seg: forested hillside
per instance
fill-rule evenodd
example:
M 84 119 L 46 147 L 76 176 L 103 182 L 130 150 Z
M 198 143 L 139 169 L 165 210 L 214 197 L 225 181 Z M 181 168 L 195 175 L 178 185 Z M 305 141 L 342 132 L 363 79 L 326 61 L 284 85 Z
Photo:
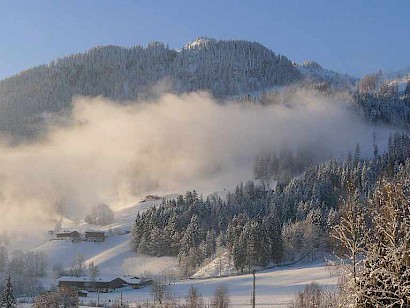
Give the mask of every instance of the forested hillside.
M 410 126 L 410 80 L 408 80 L 406 89 L 401 93 L 399 92 L 396 86 L 383 85 L 379 91 L 358 91 L 353 95 L 352 100 L 353 105 L 369 120 L 372 122 L 380 122 L 403 127 L 408 129 Z
M 165 82 L 168 91 L 179 93 L 201 90 L 210 91 L 216 98 L 223 98 L 232 95 L 243 95 L 252 91 L 256 91 L 275 86 L 288 84 L 301 79 L 301 74 L 285 56 L 277 55 L 260 44 L 246 41 L 222 41 L 200 38 L 178 51 L 173 50 L 161 43 L 152 43 L 145 47 L 139 46 L 128 48 L 116 46 L 97 47 L 86 52 L 65 57 L 52 62 L 23 72 L 0 82 L 0 130 L 19 136 L 35 135 L 47 114 L 60 111 L 70 107 L 72 98 L 77 95 L 90 96 L 104 96 L 118 101 L 152 98 L 156 92 L 155 86 L 160 82 Z
M 305 81 L 308 83 L 327 83 L 333 87 L 339 89 L 345 90 L 349 90 L 353 88 L 357 83 L 357 79 L 353 77 L 328 70 L 325 69 L 317 63 L 313 61 L 306 61 L 301 64 L 297 64 L 297 67 L 304 77 Z
M 265 190 L 263 185 L 256 185 L 252 182 L 241 184 L 223 200 L 216 194 L 203 199 L 194 192 L 189 192 L 175 200 L 166 202 L 160 207 L 151 209 L 136 218 L 132 243 L 135 250 L 141 253 L 157 256 L 167 255 L 178 256 L 183 274 L 190 275 L 201 265 L 202 261 L 214 254 L 217 244 L 229 250 L 236 268 L 241 271 L 248 270 L 256 266 L 265 266 L 271 263 L 279 263 L 296 260 L 302 257 L 314 257 L 316 253 L 334 250 L 334 240 L 330 236 L 331 229 L 338 224 L 341 214 L 345 209 L 345 201 L 351 199 L 364 203 L 373 195 L 378 180 L 392 178 L 404 168 L 408 169 L 410 162 L 410 140 L 408 136 L 398 134 L 390 138 L 387 152 L 380 154 L 375 143 L 374 148 L 374 157 L 370 159 L 362 159 L 359 146 L 353 155 L 349 154 L 343 162 L 331 161 L 307 168 L 303 177 L 280 183 L 275 191 Z M 269 169 L 275 164 L 263 164 Z
M 199 90 L 210 90 L 214 96 L 221 98 L 232 95 L 245 94 L 254 91 L 262 90 L 273 86 L 289 84 L 301 78 L 301 74 L 299 72 L 285 56 L 276 55 L 272 52 L 260 44 L 255 42 L 239 41 L 218 41 L 214 39 L 201 38 L 185 46 L 178 54 L 173 64 L 173 78 L 177 92 L 189 92 Z

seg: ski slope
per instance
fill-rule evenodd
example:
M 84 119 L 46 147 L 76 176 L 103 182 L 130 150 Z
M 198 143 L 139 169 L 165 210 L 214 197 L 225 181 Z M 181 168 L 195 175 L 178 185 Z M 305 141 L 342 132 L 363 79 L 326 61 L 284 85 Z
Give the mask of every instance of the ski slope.
M 67 269 L 69 269 L 76 255 L 81 254 L 86 258 L 85 264 L 93 263 L 98 266 L 101 274 L 130 275 L 142 276 L 143 275 L 157 275 L 166 269 L 174 267 L 177 263 L 176 258 L 168 257 L 152 257 L 140 255 L 131 249 L 130 242 L 130 234 L 124 235 L 116 235 L 106 238 L 106 241 L 102 243 L 93 243 L 89 242 L 71 243 L 70 241 L 58 240 L 53 240 L 35 249 L 35 251 L 42 251 L 48 256 L 49 270 L 51 270 L 54 264 L 60 263 Z M 48 277 L 52 277 L 51 271 Z
M 132 275 L 146 277 L 155 277 L 170 269 L 173 269 L 177 264 L 177 259 L 172 257 L 151 257 L 137 254 L 130 246 L 131 234 L 126 232 L 131 231 L 134 220 L 138 213 L 145 210 L 150 207 L 161 204 L 162 200 L 136 202 L 129 204 L 120 204 L 114 207 L 115 215 L 115 219 L 113 223 L 103 227 L 93 226 L 83 222 L 76 226 L 73 222 L 67 219 L 63 220 L 63 229 L 69 231 L 76 230 L 80 232 L 84 232 L 92 229 L 106 231 L 107 236 L 104 242 L 100 243 L 86 242 L 73 243 L 68 240 L 51 240 L 32 250 L 44 252 L 47 256 L 48 262 L 48 278 L 44 282 L 46 286 L 57 283 L 53 278 L 52 267 L 56 264 L 62 264 L 66 270 L 70 269 L 74 258 L 80 254 L 84 256 L 86 266 L 92 262 L 98 266 L 101 274 L 126 275 Z M 167 196 L 170 198 L 175 196 Z

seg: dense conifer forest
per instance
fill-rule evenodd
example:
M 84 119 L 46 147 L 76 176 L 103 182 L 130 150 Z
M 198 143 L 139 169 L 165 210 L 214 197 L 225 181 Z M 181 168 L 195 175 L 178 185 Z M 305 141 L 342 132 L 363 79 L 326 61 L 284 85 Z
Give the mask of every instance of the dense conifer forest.
M 389 179 L 404 173 L 403 170 L 410 167 L 410 138 L 405 134 L 397 134 L 390 137 L 388 149 L 385 153 L 380 153 L 374 143 L 374 157 L 370 159 L 362 159 L 359 145 L 353 154 L 349 154 L 343 162 L 331 161 L 307 167 L 302 176 L 285 182 L 279 181 L 276 190 L 268 190 L 252 181 L 239 185 L 223 199 L 216 193 L 204 199 L 194 191 L 188 192 L 174 200 L 164 202 L 161 206 L 150 209 L 137 217 L 133 231 L 132 245 L 137 252 L 155 256 L 171 255 L 179 257 L 181 267 L 186 275 L 192 274 L 203 261 L 214 254 L 217 244 L 229 250 L 235 267 L 240 271 L 249 270 L 255 266 L 266 266 L 271 263 L 278 264 L 303 258 L 313 258 L 318 254 L 335 250 L 335 241 L 330 235 L 332 228 L 339 223 L 345 202 L 351 198 L 365 202 L 373 195 L 378 182 L 384 179 Z

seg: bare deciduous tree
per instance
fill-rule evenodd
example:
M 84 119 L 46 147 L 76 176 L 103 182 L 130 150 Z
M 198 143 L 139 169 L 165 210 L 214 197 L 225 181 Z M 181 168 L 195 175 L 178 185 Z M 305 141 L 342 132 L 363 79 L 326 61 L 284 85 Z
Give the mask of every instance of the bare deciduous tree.
M 114 213 L 108 205 L 101 203 L 92 208 L 90 214 L 89 214 L 85 217 L 85 221 L 90 224 L 99 225 L 106 225 L 112 223 L 112 222 L 114 218 Z
M 199 291 L 197 287 L 191 286 L 188 292 L 186 299 L 186 304 L 187 308 L 200 308 L 204 307 L 204 302 L 202 296 Z
M 40 295 L 36 297 L 33 307 L 36 308 L 53 308 L 57 307 L 66 308 L 73 308 L 78 307 L 78 297 L 77 292 L 69 288 L 61 288 L 56 292 L 47 292 Z
M 340 307 L 338 301 L 338 297 L 336 293 L 325 290 L 319 285 L 314 282 L 305 286 L 303 291 L 298 293 L 292 303 L 290 307 L 293 308 L 333 308 Z
M 157 302 L 161 305 L 164 301 L 168 297 L 169 293 L 168 287 L 166 285 L 159 282 L 154 281 L 151 286 L 151 294 L 155 302 Z
M 220 285 L 215 291 L 214 296 L 212 302 L 212 307 L 217 308 L 225 308 L 229 307 L 230 303 L 230 299 L 229 292 L 228 288 L 223 285 Z
M 77 254 L 74 258 L 73 260 L 72 267 L 70 270 L 70 275 L 79 277 L 80 276 L 84 275 L 84 272 L 86 268 L 85 261 L 85 257 L 81 254 Z
M 366 93 L 371 92 L 376 90 L 378 84 L 379 78 L 379 74 L 369 74 L 367 75 L 366 75 L 359 81 L 358 88 L 360 92 Z

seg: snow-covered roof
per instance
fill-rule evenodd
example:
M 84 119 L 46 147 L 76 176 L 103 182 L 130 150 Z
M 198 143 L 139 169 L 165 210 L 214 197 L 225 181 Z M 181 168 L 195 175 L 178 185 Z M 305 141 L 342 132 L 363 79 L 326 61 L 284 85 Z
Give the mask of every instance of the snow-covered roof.
M 119 278 L 125 281 L 126 283 L 131 284 L 139 284 L 141 281 L 141 279 L 137 277 L 133 276 L 129 276 L 109 275 L 104 275 L 96 277 L 93 281 L 91 277 L 85 276 L 78 277 L 72 276 L 63 276 L 56 280 L 59 282 L 110 282 L 118 278 Z
M 66 231 L 57 233 L 56 232 L 56 236 L 59 237 L 79 237 L 82 235 L 77 231 Z
M 105 232 L 103 231 L 95 231 L 91 230 L 93 231 L 86 231 L 85 234 L 86 237 L 103 237 L 105 236 Z

